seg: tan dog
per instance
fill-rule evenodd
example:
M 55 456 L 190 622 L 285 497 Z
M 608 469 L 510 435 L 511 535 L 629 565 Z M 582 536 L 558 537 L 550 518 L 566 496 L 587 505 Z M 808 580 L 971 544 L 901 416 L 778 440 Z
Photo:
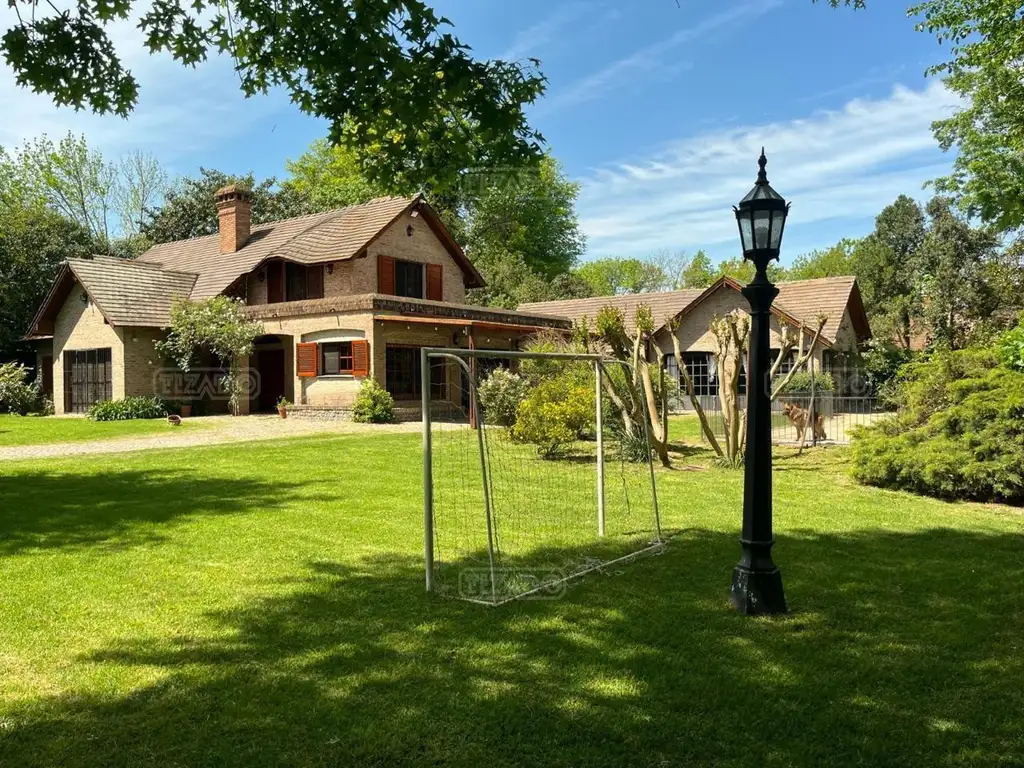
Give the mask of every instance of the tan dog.
M 804 441 L 809 419 L 809 413 L 808 409 L 803 408 L 792 402 L 782 402 L 782 409 L 787 418 L 795 427 L 797 431 L 798 441 L 802 444 Z M 828 439 L 824 429 L 824 421 L 823 414 L 817 412 L 814 422 L 813 431 L 814 439 L 819 441 Z

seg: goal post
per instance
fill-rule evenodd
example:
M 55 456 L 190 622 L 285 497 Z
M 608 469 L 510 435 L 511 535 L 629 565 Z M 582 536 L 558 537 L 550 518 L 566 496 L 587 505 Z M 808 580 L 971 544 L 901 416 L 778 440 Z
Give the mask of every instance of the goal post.
M 574 577 L 663 548 L 645 397 L 640 424 L 625 425 L 611 407 L 605 391 L 609 375 L 633 375 L 626 364 L 600 355 L 435 348 L 422 348 L 420 357 L 423 457 L 425 579 L 426 590 L 493 605 L 528 596 L 555 596 Z

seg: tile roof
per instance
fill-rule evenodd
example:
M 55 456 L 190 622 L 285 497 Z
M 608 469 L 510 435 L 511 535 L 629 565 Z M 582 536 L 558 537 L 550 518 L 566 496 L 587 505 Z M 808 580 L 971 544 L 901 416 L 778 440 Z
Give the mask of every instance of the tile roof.
M 823 335 L 834 342 L 857 280 L 852 276 L 842 276 L 778 283 L 779 295 L 775 302 L 777 306 L 800 320 L 809 327 L 816 328 L 818 315 L 823 312 L 829 316 L 823 331 Z
M 817 315 L 823 311 L 829 316 L 822 335 L 831 342 L 835 339 L 856 284 L 856 277 L 844 276 L 781 283 L 777 285 L 779 292 L 774 307 L 809 327 L 815 329 Z M 679 291 L 598 297 L 583 299 L 528 303 L 520 305 L 519 309 L 566 317 L 576 323 L 584 317 L 593 320 L 599 310 L 606 305 L 616 306 L 624 312 L 628 331 L 634 331 L 633 316 L 638 305 L 644 303 L 651 307 L 656 326 L 660 328 L 702 296 L 709 289 L 689 289 Z M 735 288 L 734 281 L 718 281 L 713 288 Z
M 352 259 L 371 239 L 420 198 L 384 197 L 361 205 L 253 226 L 247 243 L 235 253 L 221 254 L 218 234 L 157 245 L 140 256 L 137 261 L 159 265 L 165 269 L 198 274 L 191 298 L 198 300 L 218 295 L 242 275 L 251 271 L 267 258 L 278 257 L 304 263 Z
M 67 263 L 69 269 L 90 295 L 108 321 L 113 325 L 165 327 L 170 325 L 170 307 L 176 299 L 189 297 L 198 277 L 194 274 L 167 270 L 155 265 L 120 259 L 98 256 L 91 259 L 69 259 Z
M 616 307 L 624 313 L 627 330 L 631 333 L 635 328 L 635 309 L 642 303 L 650 306 L 656 327 L 661 327 L 703 293 L 705 289 L 686 289 L 679 291 L 621 295 L 580 299 L 525 303 L 518 306 L 518 311 L 530 311 L 567 318 L 575 323 L 586 317 L 591 324 L 600 310 L 609 305 Z

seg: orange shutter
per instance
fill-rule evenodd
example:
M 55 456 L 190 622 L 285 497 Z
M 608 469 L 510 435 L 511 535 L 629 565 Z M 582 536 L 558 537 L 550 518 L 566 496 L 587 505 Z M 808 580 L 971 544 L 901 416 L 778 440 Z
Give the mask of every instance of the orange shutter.
M 364 340 L 354 340 L 352 343 L 353 368 L 352 375 L 356 377 L 365 377 L 369 375 L 369 343 Z
M 395 262 L 394 258 L 383 255 L 378 255 L 378 293 L 386 295 L 395 295 L 396 290 L 395 267 Z
M 300 343 L 296 345 L 296 366 L 297 376 L 301 378 L 309 378 L 318 376 L 318 363 L 319 359 L 318 346 L 316 343 Z
M 432 264 L 428 264 L 426 268 L 427 283 L 426 298 L 433 301 L 443 301 L 443 269 L 442 265 Z

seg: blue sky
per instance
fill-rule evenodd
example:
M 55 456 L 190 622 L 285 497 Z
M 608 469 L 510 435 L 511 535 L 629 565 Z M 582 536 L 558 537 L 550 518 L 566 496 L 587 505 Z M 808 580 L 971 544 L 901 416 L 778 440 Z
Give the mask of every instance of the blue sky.
M 922 72 L 944 53 L 932 36 L 915 32 L 901 0 L 877 0 L 866 12 L 833 11 L 805 0 L 618 0 L 438 0 L 439 9 L 455 22 L 457 34 L 484 57 L 538 57 L 550 81 L 547 96 L 531 109 L 531 122 L 543 132 L 569 176 L 583 184 L 578 210 L 588 241 L 588 258 L 704 248 L 715 258 L 732 257 L 738 247 L 730 207 L 753 183 L 759 146 L 766 145 L 772 185 L 794 202 L 783 259 L 870 231 L 874 215 L 900 192 L 923 198 L 922 183 L 948 170 L 949 160 L 936 147 L 928 126 L 955 108 L 955 99 Z M 282 92 L 244 100 L 228 62 L 216 60 L 191 71 L 145 53 L 131 24 L 118 24 L 111 30 L 122 56 L 142 83 L 140 106 L 128 121 L 53 108 L 47 98 L 16 88 L 10 70 L 0 68 L 1 145 L 9 147 L 40 133 L 82 132 L 111 158 L 132 147 L 155 153 L 174 174 L 193 174 L 200 166 L 281 176 L 286 162 L 327 131 L 324 123 L 299 114 Z M 8 9 L 2 9 L 0 28 L 11 22 Z

